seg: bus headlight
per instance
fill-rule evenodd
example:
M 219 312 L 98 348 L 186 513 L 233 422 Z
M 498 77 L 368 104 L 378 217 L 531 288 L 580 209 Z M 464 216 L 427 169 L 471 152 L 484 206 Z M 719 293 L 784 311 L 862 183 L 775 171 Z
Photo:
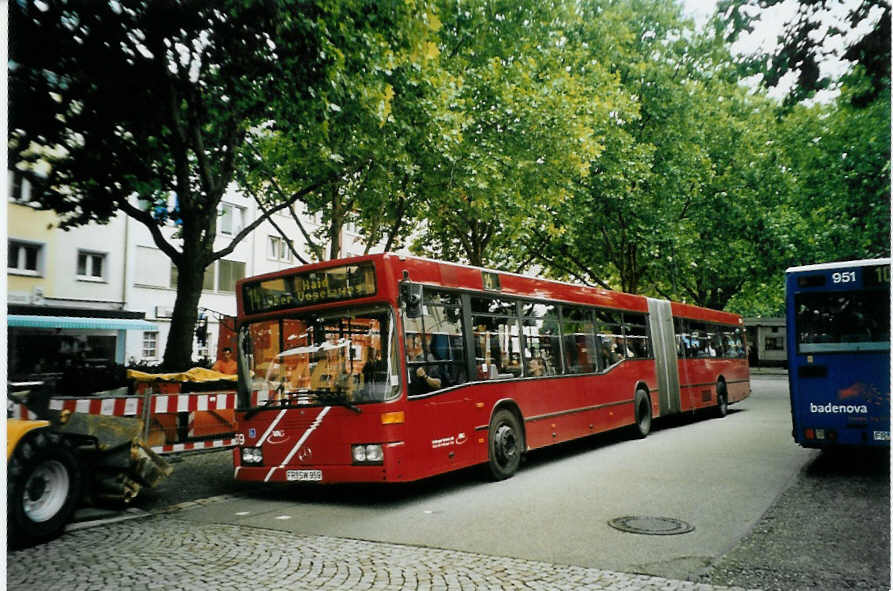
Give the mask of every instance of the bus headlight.
M 249 465 L 259 465 L 263 463 L 263 454 L 261 448 L 251 447 L 243 447 L 241 450 L 241 458 L 242 464 Z
M 381 444 L 360 444 L 351 446 L 351 453 L 354 464 L 379 464 L 383 462 L 383 450 Z

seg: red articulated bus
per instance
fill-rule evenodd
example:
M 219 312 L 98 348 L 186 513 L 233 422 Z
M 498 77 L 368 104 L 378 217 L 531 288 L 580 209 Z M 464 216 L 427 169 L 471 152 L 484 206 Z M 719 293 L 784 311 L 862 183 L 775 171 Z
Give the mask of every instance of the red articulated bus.
M 238 447 L 233 451 L 236 480 L 275 482 L 407 482 L 477 464 L 487 464 L 494 479 L 508 478 L 517 470 L 523 452 L 630 425 L 638 436 L 647 436 L 653 418 L 710 407 L 723 417 L 729 405 L 750 395 L 749 372 L 741 318 L 733 314 L 629 294 L 407 256 L 382 254 L 326 262 L 240 280 L 238 288 L 239 407 L 236 414 Z

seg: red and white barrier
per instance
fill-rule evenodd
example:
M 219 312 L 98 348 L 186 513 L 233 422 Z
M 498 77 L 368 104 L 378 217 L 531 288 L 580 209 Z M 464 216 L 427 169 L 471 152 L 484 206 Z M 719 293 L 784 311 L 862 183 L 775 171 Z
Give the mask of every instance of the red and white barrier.
M 232 391 L 171 394 L 151 394 L 149 400 L 151 415 L 224 410 L 232 410 L 236 408 L 236 393 Z M 96 415 L 130 417 L 142 417 L 145 396 L 120 396 L 79 398 L 75 397 L 51 397 L 48 407 L 53 410 Z M 232 447 L 236 444 L 233 438 L 168 444 L 150 448 L 160 454 L 199 450 Z M 34 419 L 38 417 L 24 405 L 12 403 L 8 405 L 9 415 L 13 418 Z
M 236 445 L 235 438 L 204 441 L 169 444 L 161 446 L 154 446 L 150 449 L 159 454 L 176 453 L 188 451 L 195 451 L 207 449 L 215 449 L 232 447 Z
M 199 411 L 236 409 L 236 392 L 217 392 L 213 393 L 152 394 L 149 411 L 156 414 Z M 92 397 L 88 398 L 54 397 L 50 399 L 50 409 L 109 416 L 141 416 L 143 408 L 144 398 L 140 396 L 124 396 L 122 397 Z
M 8 406 L 8 416 L 11 418 L 19 419 L 36 420 L 38 416 L 32 412 L 24 405 L 20 404 L 10 403 Z

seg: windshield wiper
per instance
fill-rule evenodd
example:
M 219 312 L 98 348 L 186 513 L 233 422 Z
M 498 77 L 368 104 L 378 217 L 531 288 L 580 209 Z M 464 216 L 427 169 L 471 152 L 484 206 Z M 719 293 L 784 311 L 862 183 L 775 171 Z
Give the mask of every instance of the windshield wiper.
M 314 390 L 302 390 L 284 393 L 281 387 L 277 391 L 280 397 L 270 398 L 261 405 L 251 408 L 246 412 L 245 419 L 249 419 L 258 413 L 265 410 L 276 410 L 288 408 L 305 408 L 310 404 L 309 398 L 315 398 L 318 404 L 334 405 L 343 406 L 358 414 L 362 414 L 362 409 L 353 404 L 344 391 Z
M 321 390 L 317 391 L 311 391 L 312 395 L 316 396 L 317 400 L 326 404 L 331 404 L 344 406 L 357 414 L 361 414 L 362 410 L 351 402 L 346 393 L 346 392 L 339 390 L 334 391 Z

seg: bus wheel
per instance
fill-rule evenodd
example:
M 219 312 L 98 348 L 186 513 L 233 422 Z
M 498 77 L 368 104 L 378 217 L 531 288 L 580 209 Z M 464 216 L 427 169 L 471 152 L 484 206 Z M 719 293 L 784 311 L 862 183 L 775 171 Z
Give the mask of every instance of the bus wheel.
M 717 418 L 722 418 L 726 416 L 728 412 L 728 396 L 725 382 L 717 382 L 717 406 L 715 410 Z
M 518 468 L 523 447 L 520 425 L 515 414 L 507 410 L 503 409 L 496 412 L 489 427 L 489 467 L 491 475 L 494 480 L 501 480 L 511 477 Z
M 643 390 L 639 389 L 636 393 L 635 398 L 635 409 L 636 433 L 639 438 L 645 438 L 650 432 L 652 421 L 652 414 L 649 394 Z

